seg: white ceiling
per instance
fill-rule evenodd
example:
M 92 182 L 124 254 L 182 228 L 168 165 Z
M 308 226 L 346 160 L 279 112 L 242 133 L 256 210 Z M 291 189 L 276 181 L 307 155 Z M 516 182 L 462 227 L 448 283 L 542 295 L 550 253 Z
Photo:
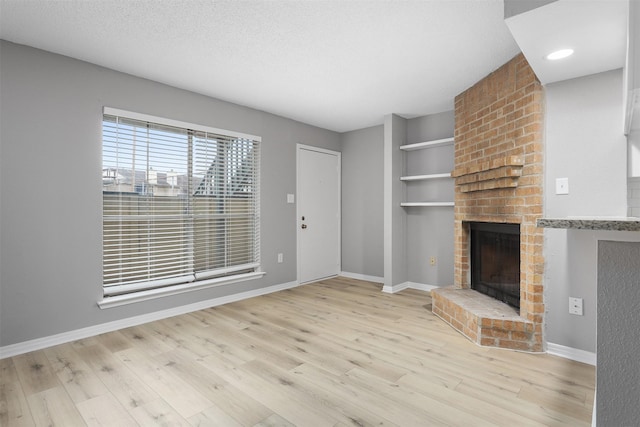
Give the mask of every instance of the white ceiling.
M 546 84 L 623 67 L 625 61 L 628 13 L 628 0 L 560 0 L 507 19 L 506 22 L 523 53 L 534 70 L 541 83 Z M 556 61 L 545 60 L 547 54 L 563 48 L 573 48 L 574 54 L 570 57 Z
M 517 54 L 520 50 L 503 19 L 503 0 L 89 0 L 0 0 L 0 38 L 73 57 L 113 69 L 340 132 L 381 124 L 385 114 L 394 113 L 409 118 L 453 109 L 453 98 Z M 562 30 L 547 25 L 544 16 L 541 28 L 524 21 L 534 50 L 541 35 Z M 548 11 L 554 3 L 509 19 L 544 12 L 562 22 L 566 12 Z M 606 28 L 594 27 L 593 32 L 599 37 L 608 35 Z M 627 0 L 579 0 L 585 2 L 602 4 Z M 557 3 L 578 3 L 574 0 L 561 0 Z M 582 21 L 572 25 L 584 26 Z
M 451 110 L 455 96 L 517 54 L 519 50 L 504 22 L 502 0 L 426 1 L 379 0 L 360 1 L 342 0 L 271 1 L 178 0 L 0 0 L 0 35 L 3 39 L 73 57 L 110 68 L 340 132 L 381 124 L 385 114 L 394 113 L 409 117 Z

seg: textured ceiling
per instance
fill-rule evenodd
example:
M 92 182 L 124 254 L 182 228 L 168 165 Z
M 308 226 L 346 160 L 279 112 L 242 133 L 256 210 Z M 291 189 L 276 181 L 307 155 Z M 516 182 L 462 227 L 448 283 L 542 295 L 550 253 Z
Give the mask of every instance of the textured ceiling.
M 540 80 L 544 84 L 560 81 L 623 67 L 625 62 L 629 0 L 561 0 L 507 19 L 506 22 L 518 44 Z M 562 48 L 570 48 L 575 51 L 572 56 L 563 60 L 550 61 L 545 58 L 547 54 Z
M 235 103 L 255 108 L 340 132 L 381 124 L 385 114 L 396 113 L 405 117 L 413 117 L 452 109 L 454 97 L 517 54 L 519 50 L 503 19 L 503 2 L 499 0 L 438 0 L 406 1 L 402 0 L 338 1 L 307 0 L 303 1 L 101 0 L 0 0 L 0 37 L 6 40 L 43 49 Z

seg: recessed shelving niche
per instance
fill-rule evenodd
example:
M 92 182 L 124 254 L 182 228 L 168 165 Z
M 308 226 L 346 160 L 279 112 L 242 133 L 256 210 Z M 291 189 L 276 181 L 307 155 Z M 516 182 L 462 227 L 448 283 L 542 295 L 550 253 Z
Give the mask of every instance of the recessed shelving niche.
M 439 139 L 404 145 L 400 146 L 400 150 L 407 152 L 427 149 L 445 146 L 449 146 L 454 144 L 454 137 Z M 451 173 L 429 173 L 425 174 L 410 174 L 400 177 L 400 180 L 406 183 L 424 181 L 441 180 L 443 181 L 452 180 Z M 411 201 L 407 200 L 399 204 L 404 207 L 454 207 L 454 202 L 449 200 L 441 201 Z

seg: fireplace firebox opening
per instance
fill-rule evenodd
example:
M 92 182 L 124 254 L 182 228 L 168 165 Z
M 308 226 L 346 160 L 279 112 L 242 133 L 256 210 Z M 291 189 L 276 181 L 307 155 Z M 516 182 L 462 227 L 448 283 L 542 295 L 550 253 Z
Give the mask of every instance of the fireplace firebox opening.
M 486 223 L 472 222 L 470 226 L 471 266 L 471 289 L 475 290 L 519 309 L 520 305 L 520 228 L 519 224 Z

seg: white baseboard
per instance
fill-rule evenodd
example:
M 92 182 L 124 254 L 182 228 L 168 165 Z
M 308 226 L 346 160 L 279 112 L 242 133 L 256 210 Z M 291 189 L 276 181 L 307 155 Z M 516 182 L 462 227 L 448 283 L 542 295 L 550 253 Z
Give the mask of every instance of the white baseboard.
M 391 294 L 399 292 L 406 289 L 413 289 L 425 291 L 430 291 L 433 289 L 438 288 L 438 286 L 431 285 L 413 282 L 408 281 L 406 282 L 392 286 L 383 286 L 382 291 L 386 293 L 391 293 Z
M 346 272 L 343 271 L 338 274 L 342 276 L 349 278 L 361 280 L 368 281 L 376 283 L 381 283 L 385 282 L 383 277 L 373 276 L 356 273 Z
M 384 285 L 382 291 L 382 292 L 391 294 L 399 292 L 408 288 L 409 286 L 409 282 L 406 282 L 391 286 Z
M 412 289 L 420 290 L 429 292 L 433 289 L 439 288 L 439 286 L 432 285 L 419 283 L 413 282 L 408 282 L 409 284 L 409 288 Z
M 597 361 L 596 353 L 586 351 L 557 344 L 551 343 L 547 343 L 547 353 L 550 354 L 565 358 L 595 366 Z
M 212 299 L 169 309 L 109 322 L 45 337 L 5 346 L 0 348 L 0 359 L 6 358 L 89 337 L 121 329 L 196 311 L 279 291 L 300 286 L 296 281 L 281 284 Z

